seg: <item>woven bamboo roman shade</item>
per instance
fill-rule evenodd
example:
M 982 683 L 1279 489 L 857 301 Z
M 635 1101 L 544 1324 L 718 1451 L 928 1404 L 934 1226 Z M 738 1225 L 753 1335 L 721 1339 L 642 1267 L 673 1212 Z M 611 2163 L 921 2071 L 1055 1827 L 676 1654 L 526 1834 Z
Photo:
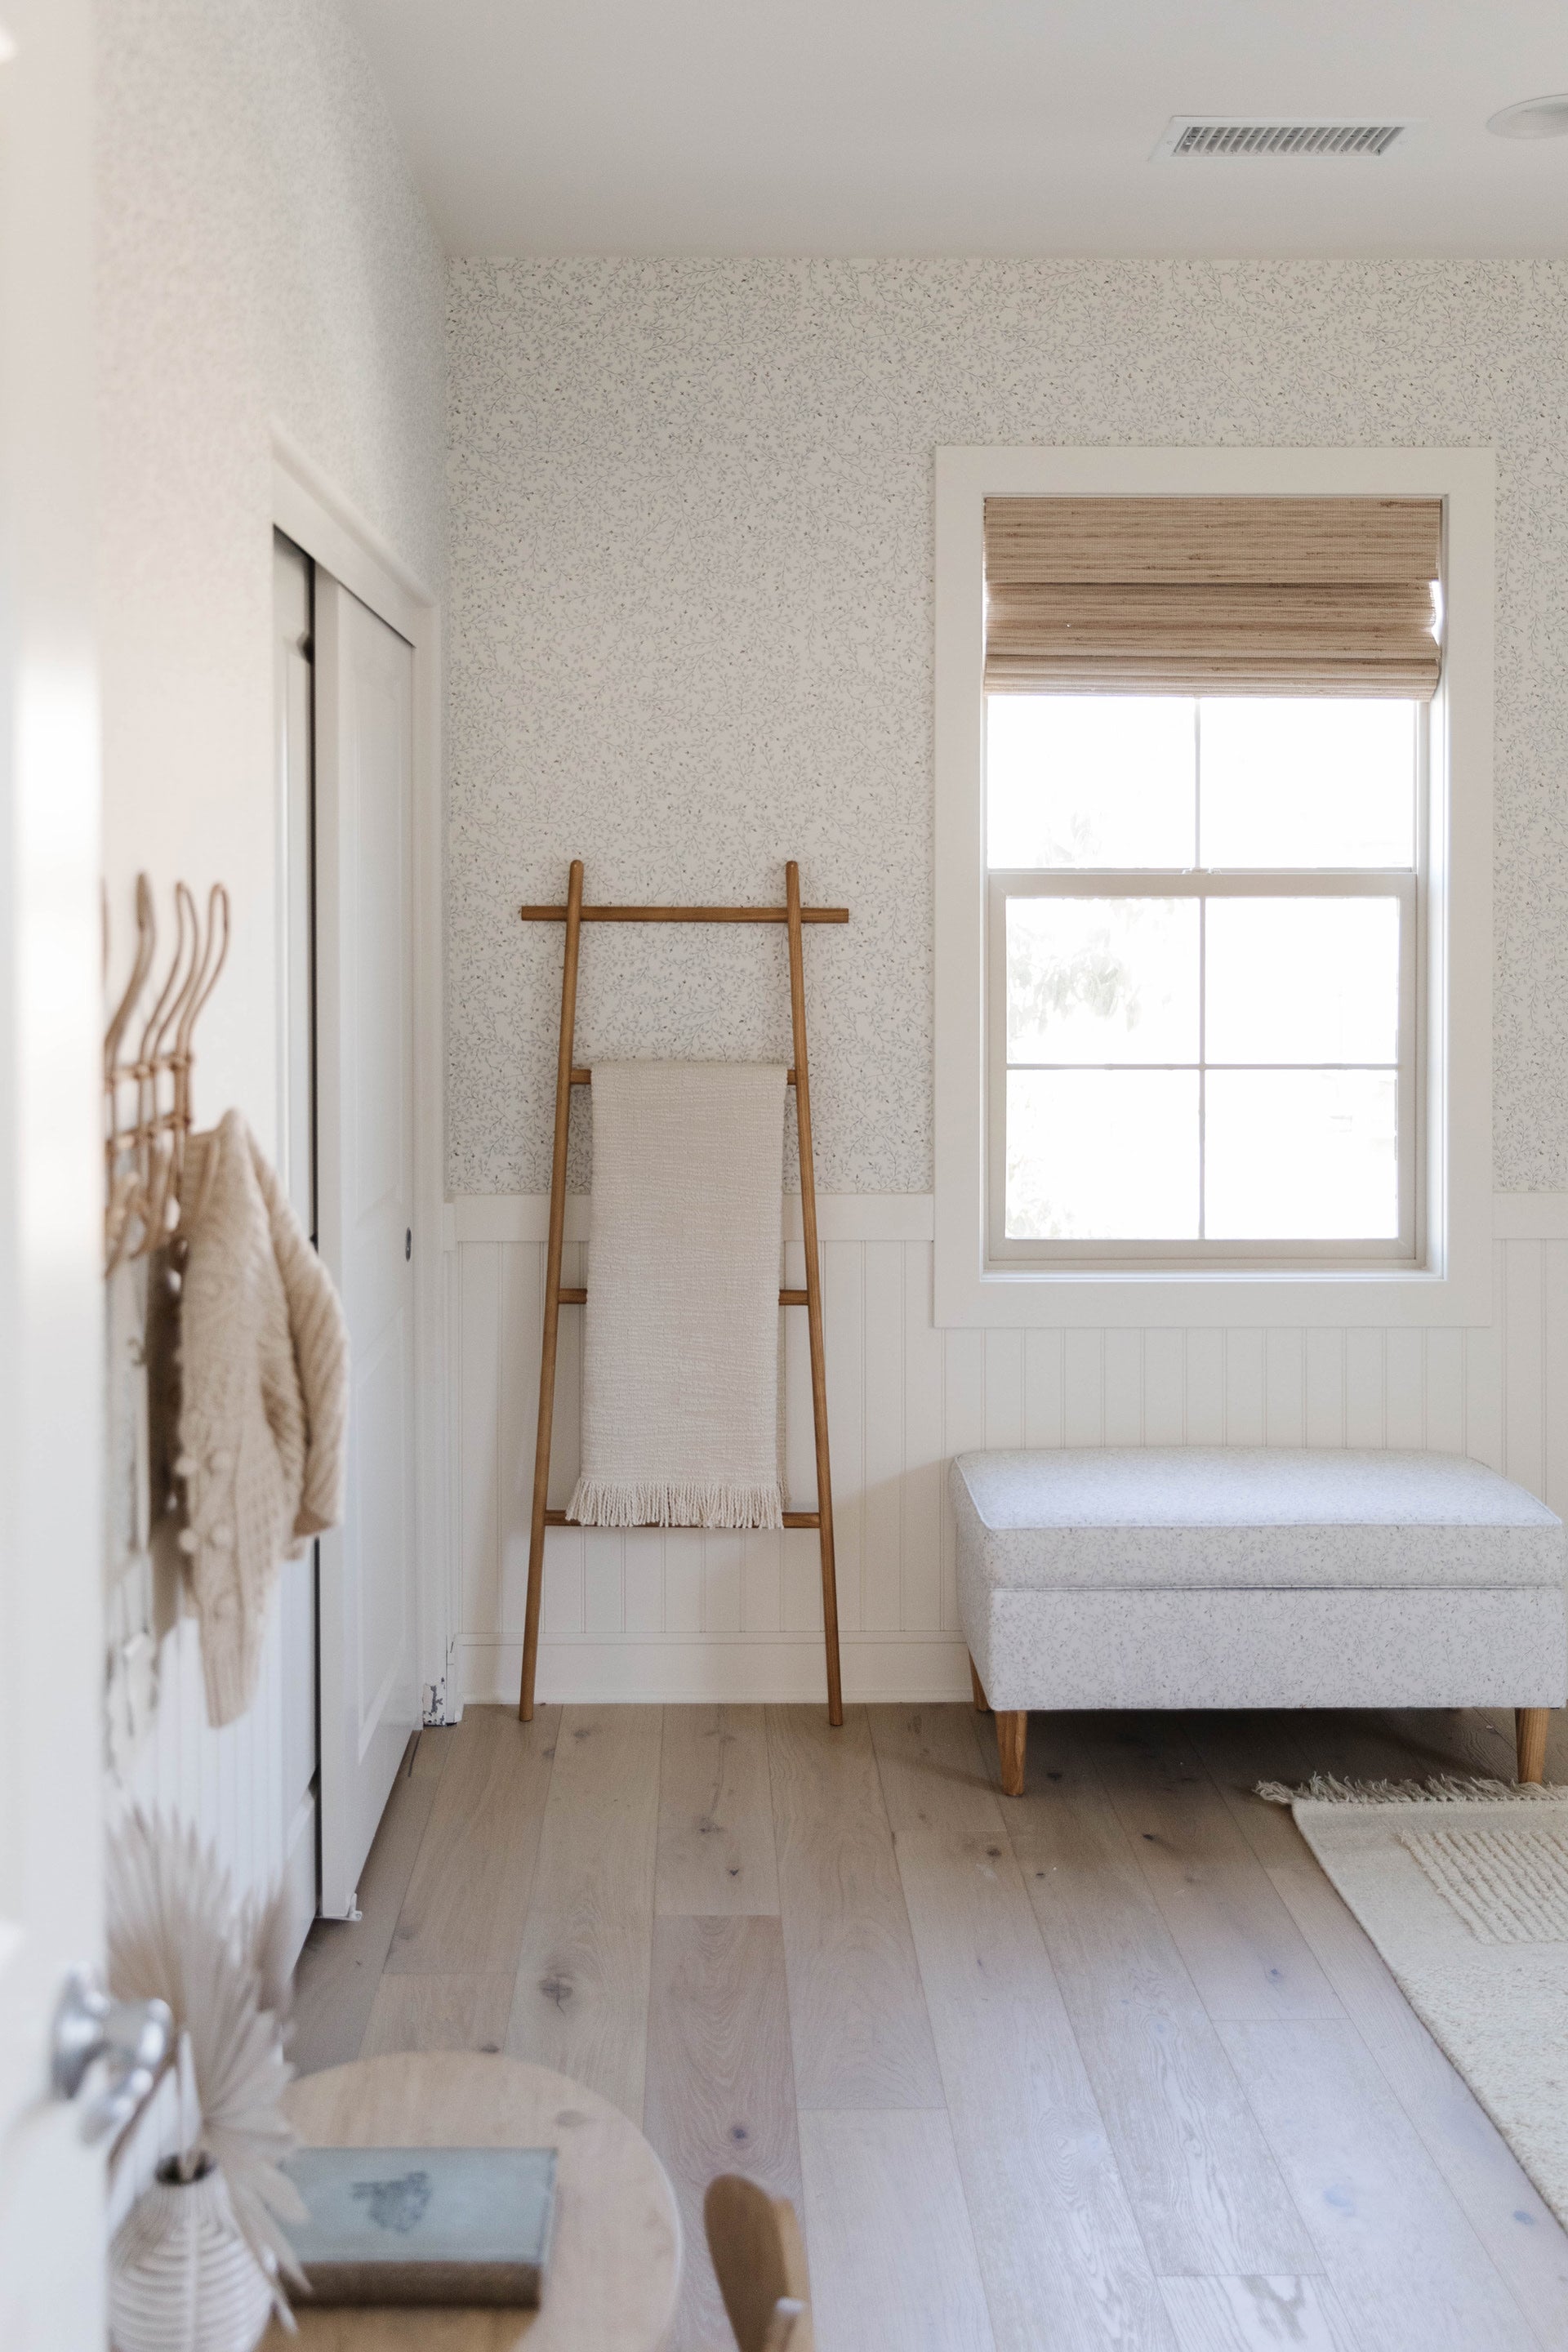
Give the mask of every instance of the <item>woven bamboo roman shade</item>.
M 1360 696 L 1430 699 L 1438 683 L 1441 652 L 1434 633 L 1435 587 L 1440 573 L 1442 509 L 1436 499 L 1018 496 L 987 498 L 984 509 L 986 597 L 985 686 L 988 692 L 1097 691 L 1130 693 Z

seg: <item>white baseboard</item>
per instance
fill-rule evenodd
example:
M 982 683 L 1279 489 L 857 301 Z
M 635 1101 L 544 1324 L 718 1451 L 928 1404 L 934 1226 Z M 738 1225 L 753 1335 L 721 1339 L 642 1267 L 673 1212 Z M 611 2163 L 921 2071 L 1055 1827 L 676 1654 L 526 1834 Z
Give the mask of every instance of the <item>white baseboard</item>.
M 821 1636 L 655 1636 L 545 1640 L 540 1651 L 536 1696 L 544 1703 L 810 1703 L 826 1698 Z M 844 1696 L 851 1702 L 931 1703 L 970 1696 L 967 1651 L 955 1635 L 845 1636 L 840 1648 Z M 459 1636 L 457 1666 L 466 1704 L 515 1704 L 521 1674 L 521 1637 L 496 1639 Z

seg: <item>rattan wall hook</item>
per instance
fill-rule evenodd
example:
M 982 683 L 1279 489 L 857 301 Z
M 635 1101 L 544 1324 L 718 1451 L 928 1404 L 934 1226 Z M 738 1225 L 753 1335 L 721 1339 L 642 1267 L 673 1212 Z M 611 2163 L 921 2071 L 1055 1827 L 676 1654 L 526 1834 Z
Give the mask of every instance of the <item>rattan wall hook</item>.
M 211 887 L 204 922 L 194 894 L 183 881 L 174 885 L 175 945 L 166 976 L 145 1013 L 141 1009 L 154 971 L 158 928 L 149 877 L 142 873 L 135 885 L 136 942 L 130 977 L 107 1025 L 104 1047 L 106 1198 L 106 1271 L 159 1247 L 169 1239 L 181 1214 L 186 1140 L 193 1123 L 191 1080 L 195 1028 L 224 967 L 230 939 L 230 900 L 223 884 Z M 107 984 L 110 929 L 105 898 L 104 958 Z

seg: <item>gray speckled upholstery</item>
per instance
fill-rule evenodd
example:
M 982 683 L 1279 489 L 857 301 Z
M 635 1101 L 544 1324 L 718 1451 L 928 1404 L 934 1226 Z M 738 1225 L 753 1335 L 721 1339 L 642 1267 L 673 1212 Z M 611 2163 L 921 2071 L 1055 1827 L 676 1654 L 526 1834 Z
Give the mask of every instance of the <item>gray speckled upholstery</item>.
M 1564 1577 L 1563 1529 L 1556 1515 L 1520 1486 L 1469 1458 L 1443 1454 L 1282 1449 L 1117 1448 L 965 1454 L 954 1460 L 952 1484 L 961 1528 L 991 1578 L 1015 1589 L 1436 1585 L 1541 1585 Z
M 1564 1698 L 1564 1606 L 1560 1589 L 1497 1591 L 1264 1591 L 1001 1593 L 987 1616 L 984 1649 L 970 1644 L 992 1706 L 1005 1708 L 1556 1706 Z
M 1558 1705 L 1568 1692 L 1564 1529 L 1556 1516 L 1520 1486 L 1463 1456 L 1331 1450 L 1143 1448 L 963 1454 L 952 1463 L 961 1623 L 994 1707 Z

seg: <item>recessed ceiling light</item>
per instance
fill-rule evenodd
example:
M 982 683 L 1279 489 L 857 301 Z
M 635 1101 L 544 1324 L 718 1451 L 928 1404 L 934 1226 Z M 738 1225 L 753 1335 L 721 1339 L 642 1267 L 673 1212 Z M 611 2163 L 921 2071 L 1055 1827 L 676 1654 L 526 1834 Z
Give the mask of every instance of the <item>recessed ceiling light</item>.
M 1521 140 L 1533 140 L 1568 135 L 1568 93 L 1529 100 L 1507 107 L 1488 119 L 1487 128 L 1496 135 Z

